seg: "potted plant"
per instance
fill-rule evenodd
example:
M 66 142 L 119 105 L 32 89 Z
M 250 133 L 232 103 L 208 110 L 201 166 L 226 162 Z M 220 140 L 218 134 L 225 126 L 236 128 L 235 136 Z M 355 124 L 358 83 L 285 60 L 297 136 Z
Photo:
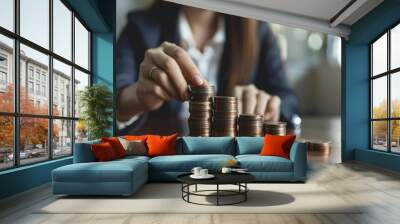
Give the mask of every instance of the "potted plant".
M 81 117 L 82 121 L 79 121 L 79 127 L 84 126 L 87 128 L 87 133 L 89 140 L 97 139 L 103 137 L 110 136 L 109 130 L 112 125 L 113 105 L 113 95 L 109 88 L 104 85 L 100 84 L 94 84 L 94 85 L 87 87 L 82 91 L 80 92 L 79 105 L 81 109 Z

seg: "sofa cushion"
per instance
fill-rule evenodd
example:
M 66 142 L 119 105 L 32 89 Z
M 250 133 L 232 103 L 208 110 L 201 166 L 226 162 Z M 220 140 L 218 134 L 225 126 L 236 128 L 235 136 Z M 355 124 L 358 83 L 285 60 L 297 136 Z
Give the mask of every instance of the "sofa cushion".
M 260 155 L 265 156 L 278 156 L 290 159 L 290 150 L 292 145 L 296 138 L 296 135 L 290 135 L 282 136 L 272 135 L 266 134 L 264 137 L 264 144 L 262 149 L 260 153 Z
M 236 159 L 230 155 L 220 155 L 210 154 L 208 155 L 184 155 L 164 156 L 154 157 L 149 160 L 149 170 L 152 172 L 158 171 L 169 172 L 173 171 L 174 172 L 190 172 L 193 167 L 202 167 L 214 172 L 218 171 L 226 164 L 229 159 Z
M 137 135 L 139 136 L 135 135 L 126 135 L 122 137 L 125 139 L 131 141 L 135 140 L 146 141 L 146 140 L 148 136 L 149 135 Z
M 144 158 L 132 159 L 134 158 L 128 159 L 124 159 L 105 162 L 101 162 L 79 163 L 67 165 L 53 170 L 53 181 L 62 182 L 128 182 L 132 181 L 133 173 L 140 172 L 147 172 L 147 164 Z
M 109 142 L 104 142 L 97 144 L 93 144 L 91 145 L 91 149 L 96 159 L 96 161 L 104 162 L 105 161 L 110 161 L 119 158 L 116 154 L 116 153 L 112 146 Z
M 272 156 L 249 155 L 239 155 L 235 157 L 238 161 L 241 168 L 247 168 L 249 172 L 292 172 L 293 170 L 293 164 L 291 160 L 286 159 L 282 157 Z
M 175 155 L 176 153 L 176 146 L 177 134 L 173 134 L 173 135 L 166 136 L 154 135 L 150 135 L 148 136 L 146 141 L 148 149 L 148 156 L 154 157 L 156 156 L 171 155 Z
M 178 149 L 178 154 L 190 155 L 209 154 L 217 154 L 234 155 L 235 151 L 235 145 L 234 138 L 230 137 L 184 137 L 180 139 Z
M 143 156 L 147 155 L 147 150 L 145 142 L 140 140 L 126 140 L 125 138 L 119 137 L 118 138 L 124 148 L 125 152 L 126 150 L 126 155 L 139 155 Z
M 264 143 L 264 138 L 262 137 L 236 137 L 236 155 L 253 154 L 258 154 L 260 153 Z
M 117 158 L 122 158 L 126 156 L 127 155 L 125 150 L 123 146 L 119 140 L 118 137 L 104 137 L 101 139 L 102 143 L 104 142 L 108 142 L 112 147 L 114 151 Z

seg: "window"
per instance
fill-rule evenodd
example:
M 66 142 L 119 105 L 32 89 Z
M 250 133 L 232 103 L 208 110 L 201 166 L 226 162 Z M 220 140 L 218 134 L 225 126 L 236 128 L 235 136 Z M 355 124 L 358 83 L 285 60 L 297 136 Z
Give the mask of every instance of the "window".
M 0 33 L 0 55 L 2 63 L 1 62 L 0 71 L 2 77 L 0 82 L 2 82 L 0 85 L 0 116 L 5 114 L 14 112 L 14 85 L 13 81 L 14 71 L 12 64 L 11 66 L 12 59 L 14 56 L 14 40 Z M 4 2 L 0 0 L 0 6 L 1 7 Z M 0 8 L 0 13 L 1 14 L 3 9 Z M 0 20 L 4 16 L 0 15 Z M 1 158 L 0 160 L 0 170 L 1 168 Z M 2 145 L 0 141 L 0 150 Z M 7 59 L 7 63 L 5 60 L 3 59 Z M 9 145 L 11 144 L 6 144 Z
M 14 9 L 13 11 L 14 5 L 14 0 L 1 0 L 0 3 L 0 26 L 11 31 L 15 30 L 14 29 L 14 19 L 13 21 L 14 15 Z
M 75 19 L 75 62 L 80 66 L 86 69 L 89 69 L 89 33 L 87 30 L 80 21 L 76 18 Z
M 42 85 L 42 96 L 46 97 L 46 86 Z
M 44 13 L 49 11 L 49 0 L 34 0 L 36 1 L 28 0 L 20 0 L 20 34 L 25 38 L 47 49 L 49 48 L 49 13 Z
M 4 55 L 0 55 L 0 67 L 5 68 L 7 67 L 7 57 Z
M 29 66 L 29 72 L 28 70 L 29 75 L 29 79 L 32 80 L 34 79 L 34 75 L 33 68 L 32 66 Z
M 40 84 L 36 84 L 36 95 L 40 95 Z
M 37 81 L 40 81 L 40 70 L 36 69 L 36 76 L 35 76 Z M 46 63 L 45 61 L 44 63 Z M 40 54 L 40 53 L 39 52 L 39 54 Z
M 7 68 L 8 70 L 7 61 L 7 56 L 4 54 L 0 53 L 0 91 L 5 93 L 8 82 L 7 79 Z
M 7 76 L 6 72 L 2 71 L 0 71 L 0 84 L 4 86 L 7 84 Z
M 400 24 L 385 32 L 370 45 L 371 59 L 371 70 L 370 81 L 371 89 L 370 93 L 371 97 L 371 149 L 395 153 L 400 153 L 400 67 Z
M 53 0 L 53 14 L 54 16 L 53 21 L 54 25 L 53 34 L 53 49 L 55 53 L 69 60 L 72 60 L 71 56 L 72 50 L 71 52 L 72 44 L 72 25 L 71 21 L 72 17 L 72 13 L 61 1 L 57 0 Z
M 34 85 L 32 81 L 29 81 L 28 84 L 28 92 L 29 94 L 33 94 L 34 92 Z
M 72 93 L 71 89 L 65 89 L 64 87 L 65 83 L 70 83 L 71 86 L 72 82 L 72 67 L 61 62 L 55 59 L 53 61 L 54 68 L 53 71 L 53 80 L 54 78 L 53 85 L 53 89 L 54 93 L 53 98 L 53 114 L 60 114 L 61 110 L 60 108 L 61 106 L 65 106 L 64 101 L 64 96 L 68 96 L 70 101 L 72 101 Z M 67 113 L 61 113 L 63 117 L 64 116 L 72 117 L 72 109 L 71 107 L 67 107 L 67 108 L 65 112 Z M 72 105 L 72 102 L 68 102 L 68 105 Z M 60 97 L 61 102 L 60 104 L 59 98 Z
M 72 136 L 72 121 L 70 120 L 65 120 L 55 119 L 57 120 L 53 120 L 53 142 L 54 148 L 53 153 L 53 157 L 58 157 L 62 156 L 69 155 L 71 154 Z
M 79 121 L 79 109 L 74 107 L 79 99 L 78 93 L 86 86 L 90 85 L 91 72 L 90 67 L 90 31 L 65 1 L 59 0 L 0 0 L 0 26 L 5 29 L 0 29 L 0 170 L 8 169 L 34 163 L 72 155 L 74 143 L 77 135 L 81 139 L 87 139 L 86 125 Z M 6 88 L 1 89 L 2 83 L 6 83 Z M 20 22 L 14 25 L 14 21 Z M 20 97 L 14 99 L 14 95 Z M 13 92 L 18 91 L 19 95 Z

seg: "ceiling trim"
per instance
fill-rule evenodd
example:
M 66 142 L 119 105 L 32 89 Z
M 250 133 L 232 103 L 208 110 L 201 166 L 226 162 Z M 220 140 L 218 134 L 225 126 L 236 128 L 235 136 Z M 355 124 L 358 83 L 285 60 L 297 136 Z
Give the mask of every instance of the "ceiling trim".
M 330 21 L 330 23 L 331 27 L 335 27 L 342 23 L 343 22 L 348 18 L 356 11 L 361 8 L 364 4 L 365 4 L 370 0 L 353 0 L 355 1 L 350 1 L 350 3 L 343 8 L 343 9 L 339 11 L 339 13 L 334 16 Z
M 165 0 L 167 1 L 190 6 L 212 10 L 217 12 L 239 16 L 278 24 L 285 25 L 297 28 L 302 28 L 307 30 L 316 31 L 339 36 L 346 38 L 350 35 L 350 27 L 345 25 L 332 26 L 329 21 L 309 17 L 267 8 L 263 8 L 242 3 L 223 0 Z

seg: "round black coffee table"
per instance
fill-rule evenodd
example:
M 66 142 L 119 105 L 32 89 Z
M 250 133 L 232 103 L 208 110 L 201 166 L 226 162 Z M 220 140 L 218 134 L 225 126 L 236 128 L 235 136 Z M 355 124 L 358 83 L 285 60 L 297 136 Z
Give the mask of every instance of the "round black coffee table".
M 213 174 L 215 177 L 211 179 L 194 179 L 190 177 L 191 173 L 187 174 L 178 175 L 177 180 L 182 183 L 182 199 L 189 203 L 201 205 L 215 205 L 219 206 L 228 205 L 232 205 L 244 202 L 247 200 L 247 193 L 249 190 L 247 186 L 247 183 L 254 181 L 255 177 L 251 174 L 235 173 L 224 174 L 220 173 Z M 207 204 L 197 203 L 190 200 L 190 196 L 216 197 L 216 204 Z M 221 197 L 231 197 L 234 196 L 241 196 L 239 200 L 229 203 L 221 203 Z M 217 189 L 213 190 L 198 190 L 196 185 L 215 185 Z M 228 190 L 220 189 L 220 185 L 234 185 L 238 186 L 238 190 Z M 195 190 L 190 192 L 190 186 L 195 186 Z M 205 194 L 210 192 L 215 192 L 215 194 Z

